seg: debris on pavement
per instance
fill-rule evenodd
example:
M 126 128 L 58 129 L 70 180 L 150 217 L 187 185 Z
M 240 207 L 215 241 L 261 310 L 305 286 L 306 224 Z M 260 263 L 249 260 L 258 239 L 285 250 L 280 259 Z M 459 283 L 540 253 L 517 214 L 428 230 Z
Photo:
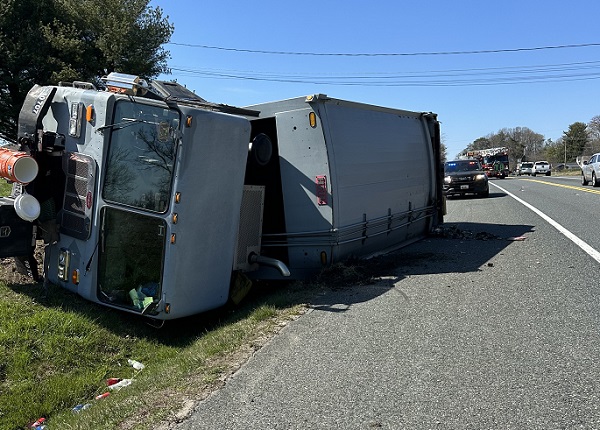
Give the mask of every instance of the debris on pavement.
M 453 239 L 480 240 L 486 241 L 487 240 L 498 240 L 502 239 L 502 238 L 493 234 L 485 232 L 481 232 L 475 233 L 471 231 L 467 230 L 462 230 L 455 226 L 438 226 L 432 231 L 431 235 L 435 237 L 439 237 Z

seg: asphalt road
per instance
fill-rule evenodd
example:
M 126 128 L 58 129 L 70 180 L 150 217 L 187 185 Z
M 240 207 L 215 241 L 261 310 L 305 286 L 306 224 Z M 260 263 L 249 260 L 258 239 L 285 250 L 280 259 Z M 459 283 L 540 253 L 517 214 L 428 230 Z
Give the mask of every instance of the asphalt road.
M 492 184 L 490 199 L 469 198 L 449 200 L 445 226 L 438 236 L 425 239 L 398 252 L 400 265 L 375 285 L 331 291 L 316 299 L 310 312 L 288 326 L 245 365 L 220 390 L 198 405 L 192 417 L 172 429 L 583 429 L 600 429 L 600 306 L 599 263 L 537 213 Z M 572 229 L 591 246 L 600 242 L 590 230 L 597 229 L 598 194 L 582 189 L 576 181 L 553 178 L 510 178 L 493 182 L 522 201 L 529 203 L 567 229 Z

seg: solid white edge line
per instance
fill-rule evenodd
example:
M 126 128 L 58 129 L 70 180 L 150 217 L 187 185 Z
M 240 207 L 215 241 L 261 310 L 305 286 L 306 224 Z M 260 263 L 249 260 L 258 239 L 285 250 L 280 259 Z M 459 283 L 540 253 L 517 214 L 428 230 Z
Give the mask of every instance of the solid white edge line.
M 537 214 L 561 233 L 574 243 L 600 264 L 600 253 L 568 230 L 538 209 L 496 184 L 490 182 L 490 184 L 499 189 L 517 201 Z

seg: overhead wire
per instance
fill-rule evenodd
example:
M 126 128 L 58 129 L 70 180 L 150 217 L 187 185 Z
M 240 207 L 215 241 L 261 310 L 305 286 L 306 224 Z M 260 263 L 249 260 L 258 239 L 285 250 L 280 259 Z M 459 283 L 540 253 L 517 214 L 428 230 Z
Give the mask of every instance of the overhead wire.
M 232 79 L 286 83 L 319 84 L 349 86 L 450 86 L 512 84 L 524 83 L 565 81 L 591 80 L 600 78 L 600 62 L 596 61 L 589 62 L 569 63 L 541 66 L 520 66 L 489 68 L 459 69 L 414 72 L 378 73 L 345 74 L 341 75 L 322 75 L 318 77 L 295 73 L 285 74 L 268 72 L 233 70 L 203 69 L 195 69 L 176 67 L 171 67 L 171 69 L 185 74 L 217 79 Z
M 364 72 L 349 74 L 328 74 L 321 71 L 318 75 L 302 73 L 282 73 L 251 70 L 232 70 L 201 68 L 197 69 L 174 66 L 169 68 L 186 76 L 198 76 L 210 79 L 225 79 L 320 85 L 397 87 L 420 86 L 467 86 L 500 85 L 531 83 L 595 80 L 600 78 L 600 61 L 586 61 L 555 64 L 437 70 L 388 72 Z M 254 54 L 336 56 L 355 56 L 372 57 L 381 56 L 464 55 L 517 52 L 590 47 L 599 47 L 600 43 L 573 44 L 536 47 L 486 50 L 425 52 L 403 53 L 327 53 L 254 50 L 171 42 L 172 45 L 188 47 L 250 53 Z
M 448 55 L 467 55 L 480 54 L 501 53 L 520 52 L 535 51 L 557 49 L 565 49 L 591 47 L 599 47 L 600 43 L 571 44 L 543 46 L 539 47 L 516 48 L 485 50 L 451 51 L 427 52 L 407 52 L 385 53 L 345 53 L 341 52 L 335 53 L 304 52 L 290 51 L 280 51 L 258 50 L 205 45 L 175 42 L 170 42 L 166 44 L 186 47 L 248 53 L 257 54 L 280 55 L 311 56 L 336 56 L 359 57 L 398 56 L 425 56 Z

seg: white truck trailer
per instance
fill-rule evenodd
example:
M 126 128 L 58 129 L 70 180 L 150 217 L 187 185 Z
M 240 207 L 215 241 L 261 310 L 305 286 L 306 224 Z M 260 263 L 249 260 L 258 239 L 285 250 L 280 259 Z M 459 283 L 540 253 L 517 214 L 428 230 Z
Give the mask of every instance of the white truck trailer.
M 44 269 L 46 279 L 97 303 L 160 320 L 183 317 L 222 306 L 253 279 L 304 279 L 335 263 L 350 257 L 366 257 L 394 250 L 426 236 L 431 229 L 442 222 L 443 208 L 439 123 L 435 114 L 391 109 L 330 98 L 323 94 L 239 108 L 207 102 L 176 83 L 155 81 L 149 84 L 130 75 L 112 74 L 105 79 L 106 90 L 100 91 L 88 83 L 31 88 L 20 114 L 18 142 L 22 150 L 38 162 L 40 173 L 20 191 L 38 199 L 40 216 L 34 222 L 38 238 L 47 242 Z

